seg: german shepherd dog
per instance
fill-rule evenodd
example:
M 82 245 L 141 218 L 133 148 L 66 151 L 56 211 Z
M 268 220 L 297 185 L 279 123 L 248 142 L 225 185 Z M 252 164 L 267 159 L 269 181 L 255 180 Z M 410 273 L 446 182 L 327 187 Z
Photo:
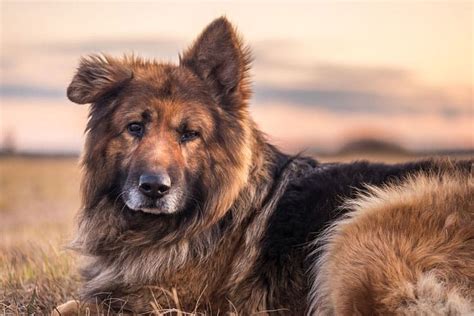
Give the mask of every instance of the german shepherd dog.
M 311 158 L 284 154 L 267 142 L 249 115 L 248 103 L 251 93 L 249 74 L 251 56 L 233 27 L 225 18 L 218 18 L 207 27 L 190 48 L 183 53 L 177 65 L 146 60 L 132 56 L 119 59 L 100 55 L 83 58 L 67 91 L 70 101 L 91 105 L 83 160 L 84 172 L 82 187 L 83 201 L 77 236 L 72 246 L 86 258 L 82 271 L 81 305 L 71 308 L 71 302 L 58 308 L 63 315 L 93 304 L 117 313 L 159 313 L 164 310 L 211 314 L 356 315 L 464 314 L 473 311 L 474 275 L 474 185 L 471 160 L 454 162 L 431 160 L 391 165 L 363 162 L 343 163 L 321 163 Z

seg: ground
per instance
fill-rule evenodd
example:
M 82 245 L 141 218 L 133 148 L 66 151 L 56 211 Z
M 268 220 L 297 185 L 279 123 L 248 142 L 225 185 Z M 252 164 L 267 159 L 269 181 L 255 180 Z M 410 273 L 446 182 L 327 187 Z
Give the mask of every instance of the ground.
M 0 314 L 48 314 L 55 305 L 73 297 L 77 291 L 78 278 L 75 273 L 74 262 L 74 255 L 65 248 L 73 232 L 74 215 L 80 206 L 79 187 L 80 175 L 77 159 L 1 158 L 0 163 L 0 309 Z
M 66 248 L 73 235 L 75 215 L 80 207 L 79 185 L 80 181 L 80 168 L 77 158 L 42 158 L 20 157 L 1 157 L 0 162 L 0 314 L 13 315 L 33 314 L 42 315 L 49 314 L 55 306 L 75 298 L 80 281 L 76 273 L 76 261 L 75 254 Z M 415 158 L 411 156 L 398 156 L 376 155 L 367 158 L 379 161 L 402 161 Z M 368 156 L 364 155 L 351 156 L 325 157 L 321 160 L 329 161 L 345 161 Z

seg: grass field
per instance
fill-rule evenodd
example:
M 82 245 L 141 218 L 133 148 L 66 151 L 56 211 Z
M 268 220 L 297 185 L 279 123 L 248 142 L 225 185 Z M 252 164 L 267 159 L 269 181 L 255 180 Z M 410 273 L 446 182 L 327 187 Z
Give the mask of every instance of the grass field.
M 65 246 L 72 235 L 74 216 L 80 205 L 80 198 L 78 192 L 80 179 L 77 159 L 42 159 L 20 158 L 2 158 L 0 162 L 0 298 L 0 314 L 48 314 L 56 304 L 74 296 L 77 288 L 73 254 L 65 250 Z
M 77 159 L 71 158 L 11 158 L 0 158 L 0 314 L 13 315 L 34 314 L 39 315 L 49 314 L 55 306 L 75 297 L 80 283 L 76 271 L 74 254 L 65 249 L 74 232 L 74 217 L 80 206 L 79 186 L 80 178 L 80 170 Z M 395 162 L 414 158 L 405 156 L 377 156 L 368 156 L 371 160 Z M 322 160 L 337 161 L 348 161 L 362 156 L 344 156 L 340 157 L 326 157 Z

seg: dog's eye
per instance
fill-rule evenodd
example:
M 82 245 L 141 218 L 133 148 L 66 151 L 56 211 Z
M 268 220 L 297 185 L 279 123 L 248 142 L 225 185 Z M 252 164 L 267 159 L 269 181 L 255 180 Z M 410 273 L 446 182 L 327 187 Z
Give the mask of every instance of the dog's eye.
M 195 131 L 186 131 L 181 135 L 180 142 L 182 143 L 190 141 L 198 137 L 199 135 L 199 133 Z
M 132 122 L 134 123 L 130 123 L 127 127 L 128 132 L 132 135 L 136 137 L 142 137 L 144 133 L 144 127 L 142 123 Z

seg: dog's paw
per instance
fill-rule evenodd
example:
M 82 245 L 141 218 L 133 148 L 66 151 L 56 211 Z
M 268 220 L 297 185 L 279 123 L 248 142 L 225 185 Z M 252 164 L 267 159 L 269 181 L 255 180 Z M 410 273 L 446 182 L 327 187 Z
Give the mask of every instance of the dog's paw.
M 71 300 L 57 307 L 52 311 L 51 316 L 75 316 L 82 315 L 95 316 L 104 315 L 104 312 L 100 306 L 92 303 L 82 302 L 75 300 Z
M 52 311 L 51 316 L 75 316 L 79 315 L 80 309 L 80 305 L 79 301 L 73 300 L 71 300 L 57 307 Z

